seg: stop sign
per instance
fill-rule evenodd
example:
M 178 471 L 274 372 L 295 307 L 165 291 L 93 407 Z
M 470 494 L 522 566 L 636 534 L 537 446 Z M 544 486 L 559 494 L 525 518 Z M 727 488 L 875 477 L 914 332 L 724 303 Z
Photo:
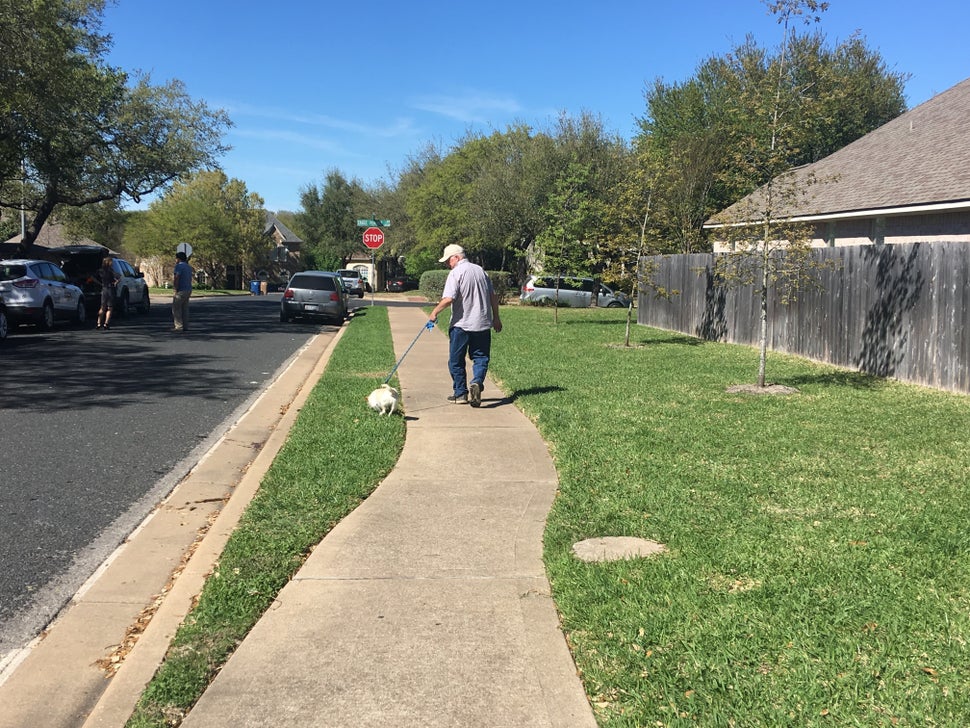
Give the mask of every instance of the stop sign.
M 378 227 L 368 227 L 363 234 L 363 243 L 367 248 L 376 250 L 382 246 L 384 242 L 384 233 Z

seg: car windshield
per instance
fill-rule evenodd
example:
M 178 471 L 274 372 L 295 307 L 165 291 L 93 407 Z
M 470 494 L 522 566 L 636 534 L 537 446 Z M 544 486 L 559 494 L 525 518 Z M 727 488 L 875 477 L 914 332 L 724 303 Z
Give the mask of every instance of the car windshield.
M 333 278 L 329 276 L 295 275 L 287 287 L 293 289 L 324 290 L 336 290 L 336 285 Z
M 8 264 L 0 264 L 0 280 L 14 280 L 23 277 L 26 273 L 26 265 Z
M 340 270 L 336 272 L 342 277 L 349 278 L 357 278 L 358 276 L 357 272 L 352 270 Z

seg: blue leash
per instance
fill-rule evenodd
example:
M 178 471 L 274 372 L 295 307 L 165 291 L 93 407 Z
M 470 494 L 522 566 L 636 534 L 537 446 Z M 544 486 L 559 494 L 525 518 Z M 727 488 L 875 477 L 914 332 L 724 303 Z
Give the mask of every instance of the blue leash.
M 404 353 L 397 362 L 384 381 L 383 384 L 387 384 L 411 349 L 416 344 L 422 333 L 426 330 L 430 330 L 435 327 L 435 323 L 429 320 L 419 331 L 415 338 Z

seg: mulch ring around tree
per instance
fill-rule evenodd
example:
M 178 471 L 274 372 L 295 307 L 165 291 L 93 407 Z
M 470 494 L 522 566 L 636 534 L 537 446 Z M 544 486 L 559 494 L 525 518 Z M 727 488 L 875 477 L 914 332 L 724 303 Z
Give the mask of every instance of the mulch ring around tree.
M 760 395 L 790 395 L 799 393 L 798 388 L 789 387 L 784 385 L 772 384 L 766 384 L 763 388 L 753 384 L 746 384 L 744 385 L 732 385 L 725 390 L 729 393 L 738 393 Z

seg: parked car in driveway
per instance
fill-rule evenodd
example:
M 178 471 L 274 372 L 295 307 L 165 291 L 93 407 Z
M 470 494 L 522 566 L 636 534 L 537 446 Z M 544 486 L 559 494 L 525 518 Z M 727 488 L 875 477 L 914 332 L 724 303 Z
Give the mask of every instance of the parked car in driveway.
M 629 306 L 630 301 L 629 296 L 620 291 L 615 291 L 609 287 L 590 278 L 580 277 L 559 277 L 558 287 L 555 276 L 532 275 L 521 288 L 520 301 L 527 303 L 554 304 L 558 299 L 558 305 L 564 307 L 590 307 L 595 302 L 596 306 L 615 308 Z
M 295 318 L 321 318 L 337 325 L 341 325 L 348 315 L 348 296 L 341 277 L 338 273 L 326 271 L 303 271 L 292 276 L 285 289 L 281 298 L 280 321 L 285 323 Z
M 342 269 L 335 272 L 342 278 L 344 286 L 349 294 L 358 296 L 358 298 L 363 298 L 365 290 L 365 284 L 358 271 L 349 269 Z
M 68 282 L 67 277 L 62 269 L 49 261 L 29 259 L 0 260 L 0 297 L 4 302 L 8 321 L 13 324 L 32 323 L 50 331 L 56 319 L 66 319 L 82 323 L 87 319 L 83 295 L 80 288 Z
M 386 290 L 389 292 L 401 292 L 418 288 L 418 282 L 414 277 L 404 275 L 388 277 L 386 284 Z
M 89 313 L 95 313 L 100 307 L 102 286 L 100 278 L 100 269 L 104 257 L 109 256 L 113 258 L 113 268 L 119 281 L 116 291 L 115 306 L 115 315 L 126 316 L 132 306 L 142 313 L 148 313 L 150 306 L 149 290 L 143 274 L 122 258 L 114 256 L 106 247 L 94 245 L 79 245 L 53 248 L 52 252 L 60 261 L 62 267 L 70 282 L 81 288 L 84 294 L 86 308 Z

